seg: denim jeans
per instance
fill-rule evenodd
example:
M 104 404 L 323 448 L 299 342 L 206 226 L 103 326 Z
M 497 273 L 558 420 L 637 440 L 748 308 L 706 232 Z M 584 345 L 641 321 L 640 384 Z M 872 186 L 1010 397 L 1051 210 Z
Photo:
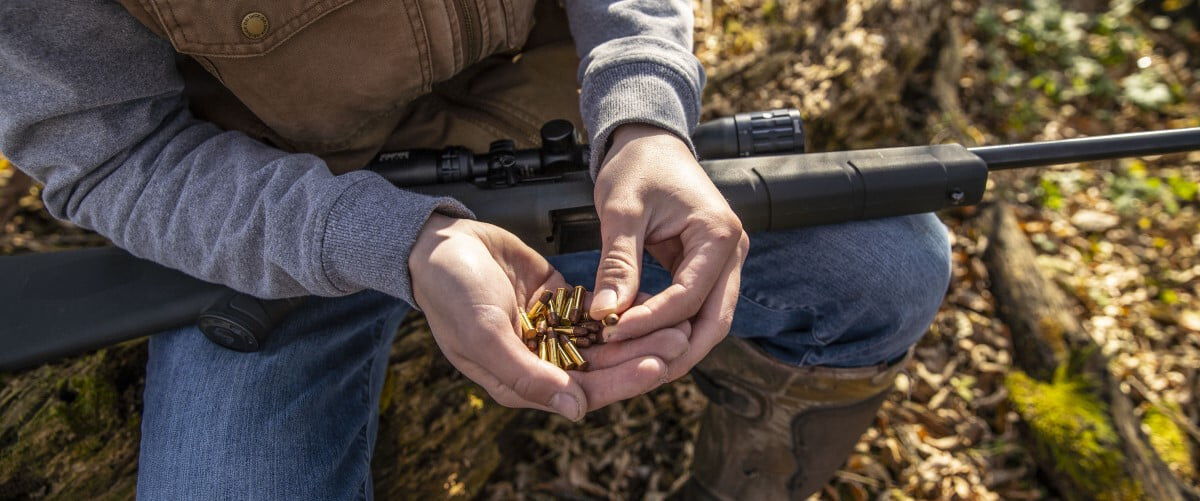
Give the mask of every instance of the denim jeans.
M 290 316 L 259 353 L 237 353 L 210 343 L 192 326 L 152 337 L 145 389 L 138 494 L 145 499 L 371 499 L 370 459 L 377 429 L 378 403 L 393 335 L 410 307 L 378 292 L 364 292 L 344 297 L 315 299 Z M 928 214 L 752 235 L 731 335 L 752 339 L 774 357 L 796 365 L 865 366 L 900 358 L 928 328 L 941 302 L 950 277 L 948 234 L 936 217 Z M 551 261 L 570 283 L 592 286 L 599 255 L 594 251 L 551 257 Z M 643 291 L 654 293 L 670 284 L 670 274 L 648 258 L 643 273 Z

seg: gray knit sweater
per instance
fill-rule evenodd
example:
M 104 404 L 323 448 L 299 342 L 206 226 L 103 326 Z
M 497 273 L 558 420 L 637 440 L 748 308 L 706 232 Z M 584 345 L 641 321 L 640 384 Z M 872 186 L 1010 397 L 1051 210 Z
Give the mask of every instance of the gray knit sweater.
M 44 184 L 43 199 L 52 214 L 98 232 L 135 255 L 262 297 L 283 297 L 310 294 L 336 296 L 372 288 L 413 303 L 407 261 L 413 243 L 431 211 L 471 218 L 470 212 L 455 200 L 433 198 L 395 188 L 375 173 L 360 171 L 334 177 L 315 155 L 284 153 L 237 132 L 226 132 L 189 114 L 169 43 L 156 37 L 115 2 L 99 0 L 5 0 L 0 3 L 0 150 L 19 168 Z M 566 7 L 581 58 L 582 112 L 592 145 L 603 145 L 615 126 L 633 121 L 658 125 L 686 139 L 698 116 L 704 72 L 691 53 L 692 17 L 688 0 L 567 0 Z

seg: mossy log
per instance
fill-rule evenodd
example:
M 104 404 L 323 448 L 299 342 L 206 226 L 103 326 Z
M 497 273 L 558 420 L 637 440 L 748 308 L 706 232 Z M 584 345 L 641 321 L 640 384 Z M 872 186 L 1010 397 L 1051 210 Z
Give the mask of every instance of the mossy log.
M 1195 493 L 1166 466 L 1143 432 L 1130 397 L 1119 390 L 1119 383 L 1108 370 L 1109 362 L 1076 317 L 1074 305 L 1060 289 L 1037 268 L 1035 251 L 1007 205 L 995 204 L 982 215 L 989 239 L 984 258 L 1002 321 L 1010 328 L 1017 368 L 1006 379 L 1011 404 L 1019 414 L 1045 478 L 1063 499 L 1147 499 L 1166 500 L 1195 499 Z

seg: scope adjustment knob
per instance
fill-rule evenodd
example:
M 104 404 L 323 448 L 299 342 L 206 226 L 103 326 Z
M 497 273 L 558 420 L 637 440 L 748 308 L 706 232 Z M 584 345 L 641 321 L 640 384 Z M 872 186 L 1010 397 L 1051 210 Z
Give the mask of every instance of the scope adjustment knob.
M 541 128 L 540 133 L 543 149 L 550 153 L 561 154 L 571 151 L 577 144 L 577 138 L 575 126 L 570 121 L 563 119 L 556 119 L 546 122 Z

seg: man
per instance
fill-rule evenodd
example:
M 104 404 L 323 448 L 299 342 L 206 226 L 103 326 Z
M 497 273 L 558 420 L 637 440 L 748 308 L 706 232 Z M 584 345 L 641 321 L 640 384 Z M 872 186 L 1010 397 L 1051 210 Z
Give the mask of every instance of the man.
M 381 386 L 393 332 L 410 306 L 422 309 L 446 358 L 501 404 L 555 412 L 571 419 L 680 377 L 692 370 L 712 402 L 703 419 L 689 496 L 725 499 L 804 497 L 825 483 L 869 424 L 909 349 L 931 322 L 949 278 L 946 229 L 931 214 L 749 237 L 695 160 L 689 135 L 699 113 L 704 74 L 691 52 L 692 18 L 687 0 L 567 0 L 564 6 L 531 0 L 268 0 L 231 2 L 8 0 L 0 8 L 0 151 L 41 182 L 49 211 L 106 236 L 137 255 L 261 297 L 322 296 L 288 318 L 263 351 L 244 355 L 214 346 L 190 327 L 152 337 L 146 383 L 138 491 L 145 498 L 327 499 L 372 497 L 369 469 Z M 582 119 L 589 136 L 604 249 L 544 259 L 503 229 L 477 222 L 461 203 L 400 190 L 361 168 L 378 150 L 462 144 L 479 150 L 492 139 L 511 136 L 528 146 L 542 121 L 562 115 Z M 621 311 L 621 321 L 604 334 L 611 342 L 586 354 L 597 370 L 567 373 L 537 360 L 517 339 L 515 312 L 540 288 L 566 284 L 594 284 L 593 317 Z

